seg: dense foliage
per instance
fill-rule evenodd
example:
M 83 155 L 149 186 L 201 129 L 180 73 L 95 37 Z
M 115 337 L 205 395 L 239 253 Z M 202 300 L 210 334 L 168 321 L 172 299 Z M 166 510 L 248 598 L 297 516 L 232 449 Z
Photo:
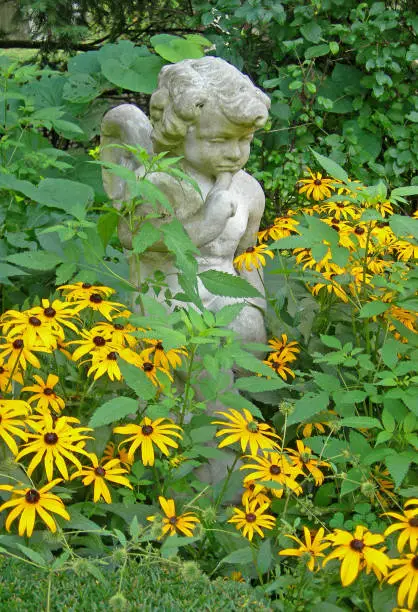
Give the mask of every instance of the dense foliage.
M 35 565 L 49 579 L 48 606 L 55 596 L 55 580 L 72 583 L 72 571 L 105 582 L 109 568 L 118 568 L 118 602 L 133 598 L 125 576 L 136 573 L 134 563 L 156 567 L 154 576 L 174 563 L 176 575 L 204 581 L 199 571 L 258 584 L 274 609 L 390 610 L 396 605 L 412 610 L 418 585 L 417 392 L 417 217 L 399 214 L 410 209 L 418 186 L 395 187 L 411 174 L 411 158 L 399 173 L 389 160 L 389 131 L 372 162 L 364 153 L 377 124 L 368 119 L 365 140 L 356 139 L 336 117 L 356 123 L 363 104 L 371 110 L 392 99 L 392 86 L 382 84 L 383 94 L 366 83 L 347 93 L 351 108 L 333 114 L 330 103 L 335 70 L 353 69 L 352 60 L 326 63 L 341 51 L 328 40 L 326 55 L 321 38 L 328 30 L 319 6 L 316 29 L 293 10 L 294 34 L 303 29 L 302 41 L 288 47 L 288 54 L 305 58 L 292 67 L 286 54 L 261 62 L 253 60 L 259 51 L 248 45 L 262 21 L 274 41 L 288 19 L 285 10 L 243 5 L 217 14 L 213 5 L 205 14 L 248 46 L 246 70 L 270 80 L 274 109 L 287 107 L 285 134 L 299 125 L 305 101 L 325 122 L 316 128 L 330 132 L 324 140 L 301 130 L 294 140 L 274 143 L 276 123 L 258 141 L 259 152 L 272 147 L 263 176 L 272 196 L 281 187 L 280 213 L 258 235 L 259 242 L 235 259 L 236 267 L 264 268 L 270 340 L 266 346 L 243 346 L 229 326 L 244 305 L 235 303 L 214 314 L 202 308 L 197 289 L 196 248 L 178 221 L 156 227 L 141 217 L 131 255 L 137 263 L 148 246 L 163 240 L 180 272 L 182 306 L 169 313 L 154 295 L 162 289 L 170 301 L 162 273 L 138 287 L 129 277 L 128 265 L 115 230 L 120 217 L 144 203 L 155 205 L 165 199 L 147 178 L 155 170 L 182 176 L 178 160 L 130 148 L 144 166 L 144 176 L 113 167 L 128 182 L 134 199 L 114 211 L 103 190 L 97 138 L 103 113 L 123 97 L 152 92 L 160 66 L 187 57 L 200 57 L 213 39 L 220 55 L 232 52 L 209 30 L 206 37 L 156 35 L 145 48 L 126 40 L 71 57 L 66 72 L 0 58 L 1 105 L 0 242 L 2 293 L 0 352 L 0 490 L 1 552 Z M 257 290 L 241 278 L 209 270 L 198 277 L 213 294 L 242 298 L 254 296 Z M 378 4 L 353 7 L 352 19 L 392 23 Z M 213 461 L 233 463 L 219 483 L 207 486 L 200 475 Z M 412 91 L 393 86 L 402 93 L 406 140 L 413 131 Z M 243 10 L 252 27 L 239 29 L 236 22 Z M 288 85 L 271 71 L 280 60 Z M 205 412 L 214 402 L 223 407 L 214 417 Z M 409 46 L 408 27 L 396 41 Z M 325 141 L 331 134 L 341 139 L 341 147 Z M 230 369 L 246 373 L 231 382 Z M 329 157 L 306 149 L 310 142 Z M 320 96 L 316 78 L 329 89 Z M 350 43 L 340 26 L 342 48 Z M 375 183 L 380 173 L 389 180 Z M 281 119 L 273 109 L 273 123 Z

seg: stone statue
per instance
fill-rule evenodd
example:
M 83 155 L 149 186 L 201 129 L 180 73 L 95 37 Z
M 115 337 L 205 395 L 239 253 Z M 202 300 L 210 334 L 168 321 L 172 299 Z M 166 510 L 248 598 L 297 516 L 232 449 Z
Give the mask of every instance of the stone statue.
M 164 67 L 160 72 L 157 90 L 152 95 L 150 105 L 151 122 L 136 106 L 126 104 L 114 108 L 105 115 L 102 126 L 102 159 L 124 165 L 141 175 L 141 165 L 124 149 L 105 145 L 124 143 L 144 147 L 150 154 L 168 151 L 171 156 L 182 156 L 183 170 L 198 184 L 201 194 L 187 182 L 158 171 L 147 176 L 168 198 L 177 217 L 198 249 L 198 271 L 215 270 L 243 276 L 263 294 L 263 284 L 258 270 L 236 272 L 233 263 L 235 257 L 256 244 L 257 233 L 264 208 L 264 195 L 259 183 L 242 169 L 247 162 L 254 131 L 264 125 L 267 119 L 270 99 L 232 65 L 219 58 L 206 57 L 198 60 L 186 60 Z M 157 270 L 164 272 L 173 295 L 180 291 L 172 256 L 159 245 L 153 245 L 141 256 L 140 279 L 135 266 L 131 267 L 132 278 L 138 285 Z M 263 298 L 245 299 L 246 305 L 231 326 L 244 342 L 262 342 L 266 340 L 263 313 L 265 302 Z M 129 198 L 125 181 L 106 169 L 103 174 L 105 189 L 115 204 Z M 243 300 L 212 295 L 200 282 L 199 292 L 203 305 L 208 309 L 216 312 L 225 305 Z M 122 221 L 119 227 L 120 240 L 126 249 L 132 248 L 132 233 Z M 171 220 L 166 208 L 153 223 L 158 226 Z M 142 205 L 138 210 L 138 216 L 148 212 Z

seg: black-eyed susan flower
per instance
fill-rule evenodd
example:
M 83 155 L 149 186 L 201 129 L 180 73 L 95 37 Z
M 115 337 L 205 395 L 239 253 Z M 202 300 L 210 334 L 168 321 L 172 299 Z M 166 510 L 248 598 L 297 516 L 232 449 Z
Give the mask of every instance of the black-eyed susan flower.
M 322 272 L 323 280 L 320 281 L 309 287 L 313 295 L 317 295 L 323 290 L 331 295 L 333 294 L 344 302 L 347 303 L 349 299 L 346 292 L 342 286 L 334 278 L 338 274 L 335 272 Z
M 11 340 L 20 338 L 29 346 L 41 346 L 47 349 L 54 349 L 57 344 L 57 333 L 43 320 L 35 315 L 29 310 L 21 312 L 13 310 L 7 310 L 2 317 L 3 333 Z
M 19 367 L 13 367 L 7 363 L 2 359 L 0 359 L 0 391 L 3 393 L 12 389 L 12 381 L 16 381 L 18 383 L 22 385 L 23 383 L 23 378 Z
M 288 363 L 287 361 L 273 360 L 264 360 L 263 363 L 267 365 L 278 375 L 286 381 L 289 376 L 295 379 L 295 372 L 287 365 Z
M 308 422 L 302 423 L 298 426 L 297 431 L 299 435 L 300 429 L 302 437 L 307 438 L 311 437 L 316 430 L 320 434 L 324 434 L 326 430 L 325 428 L 330 426 L 331 421 L 320 420 L 322 421 Z M 319 415 L 319 416 L 323 416 L 325 419 L 327 414 L 331 414 L 331 411 L 328 411 Z
M 220 448 L 240 442 L 243 453 L 249 446 L 251 454 L 256 455 L 259 449 L 272 449 L 277 447 L 277 442 L 274 440 L 280 440 L 280 438 L 267 423 L 261 423 L 257 422 L 249 411 L 244 408 L 242 413 L 232 408 L 227 411 L 218 411 L 215 413 L 224 417 L 227 421 L 212 421 L 212 424 L 220 425 L 224 427 L 216 433 L 216 437 L 227 435 L 218 445 Z
M 360 525 L 356 527 L 354 534 L 344 530 L 336 529 L 327 538 L 335 548 L 326 558 L 323 563 L 324 567 L 331 559 L 337 559 L 342 561 L 340 571 L 341 582 L 343 586 L 348 586 L 355 580 L 362 569 L 366 569 L 367 574 L 372 570 L 380 581 L 383 576 L 387 576 L 391 563 L 391 559 L 382 551 L 373 547 L 384 542 L 384 536 L 379 534 L 373 534 L 363 526 Z
M 137 338 L 131 335 L 137 329 L 129 323 L 120 323 L 112 320 L 112 322 L 99 322 L 90 330 L 93 337 L 96 335 L 109 339 L 112 344 L 122 347 L 128 346 L 133 349 L 138 342 Z M 120 313 L 121 316 L 124 313 Z
M 406 604 L 411 611 L 414 609 L 414 604 L 418 590 L 418 555 L 410 553 L 401 559 L 392 559 L 392 565 L 397 565 L 398 567 L 392 570 L 388 577 L 388 583 L 391 584 L 401 581 L 398 590 L 397 599 L 399 606 L 403 606 Z
M 319 558 L 326 556 L 322 551 L 329 547 L 330 543 L 324 539 L 324 530 L 322 527 L 318 530 L 313 539 L 310 531 L 304 525 L 303 529 L 305 542 L 295 536 L 291 535 L 285 535 L 285 537 L 292 539 L 299 545 L 299 548 L 282 549 L 279 553 L 279 555 L 288 556 L 306 557 L 307 562 L 306 565 L 311 572 L 318 570 L 320 566 Z
M 88 353 L 93 353 L 98 350 L 110 345 L 115 351 L 122 347 L 114 346 L 111 342 L 111 334 L 109 330 L 104 334 L 99 334 L 92 330 L 83 329 L 79 333 L 82 338 L 81 340 L 75 340 L 67 343 L 67 347 L 73 344 L 80 345 L 75 350 L 72 356 L 73 360 L 76 361 Z
M 14 400 L 0 399 L 0 436 L 14 455 L 18 455 L 18 447 L 14 438 L 15 435 L 25 441 L 27 441 L 27 437 L 25 421 L 26 417 L 30 414 L 31 410 L 30 406 L 27 402 L 20 400 Z
M 298 343 L 295 341 L 288 341 L 287 334 L 282 334 L 280 339 L 274 337 L 267 342 L 271 346 L 270 350 L 269 359 L 271 361 L 277 361 L 288 362 L 296 360 L 299 352 L 300 354 L 300 349 Z
M 397 545 L 398 551 L 402 553 L 406 544 L 409 539 L 409 547 L 412 552 L 416 551 L 418 543 L 418 508 L 413 508 L 409 509 L 406 507 L 403 515 L 395 512 L 388 512 L 384 513 L 384 516 L 389 516 L 398 520 L 385 530 L 384 536 L 388 536 L 396 531 L 401 531 L 398 538 Z
M 94 311 L 100 312 L 108 321 L 112 321 L 112 317 L 116 312 L 120 314 L 121 308 L 124 308 L 124 304 L 107 300 L 97 291 L 92 293 L 87 298 L 76 300 L 73 303 L 75 309 L 78 313 L 88 308 L 92 309 Z
M 64 340 L 65 333 L 64 335 L 63 325 L 73 331 L 78 333 L 78 329 L 73 321 L 78 321 L 79 319 L 73 304 L 56 299 L 51 302 L 49 299 L 42 299 L 40 306 L 30 309 L 31 314 L 50 326 L 57 336 Z
M 299 188 L 299 193 L 301 194 L 305 193 L 308 199 L 312 198 L 317 201 L 321 201 L 331 196 L 331 190 L 335 190 L 334 184 L 336 180 L 323 177 L 320 172 L 314 173 L 308 167 L 307 169 L 310 175 L 310 178 L 304 178 L 297 181 L 303 186 Z
M 118 360 L 120 354 L 116 351 L 115 351 L 113 346 L 108 346 L 91 353 L 91 365 L 88 371 L 88 376 L 94 373 L 94 380 L 96 380 L 105 374 L 107 374 L 110 380 L 122 380 L 122 374 L 119 367 Z
M 63 502 L 58 496 L 49 492 L 53 487 L 61 481 L 61 479 L 55 479 L 39 489 L 31 488 L 28 487 L 24 488 L 15 487 L 9 488 L 12 494 L 11 498 L 0 506 L 0 512 L 9 508 L 13 508 L 9 513 L 5 522 L 5 528 L 9 531 L 14 520 L 20 515 L 18 532 L 21 537 L 26 533 L 28 537 L 31 537 L 35 524 L 37 514 L 41 519 L 52 532 L 56 532 L 57 527 L 54 519 L 50 513 L 57 514 L 67 520 L 71 518 L 66 510 Z
M 257 500 L 253 500 L 253 501 L 245 503 L 244 510 L 236 507 L 233 508 L 234 515 L 226 522 L 235 524 L 237 530 L 242 531 L 242 535 L 251 542 L 255 532 L 263 538 L 264 534 L 263 529 L 271 530 L 275 526 L 276 520 L 274 516 L 264 513 L 270 504 L 266 503 L 260 506 L 259 507 Z
M 262 243 L 268 238 L 275 240 L 290 236 L 290 235 L 299 234 L 299 231 L 296 229 L 300 222 L 289 216 L 285 216 L 274 219 L 274 224 L 258 232 L 258 238 L 260 243 Z
M 3 359 L 8 358 L 8 366 L 13 369 L 17 364 L 25 371 L 27 367 L 27 362 L 36 368 L 40 368 L 40 363 L 38 357 L 33 353 L 38 351 L 50 353 L 52 349 L 38 345 L 31 345 L 24 341 L 22 337 L 7 339 L 3 344 L 0 344 L 0 358 Z
M 158 365 L 154 362 L 152 357 L 153 349 L 144 349 L 133 361 L 133 365 L 140 368 L 151 382 L 157 387 L 162 387 L 164 385 L 160 377 L 162 375 L 173 382 L 173 378 L 169 371 L 160 365 Z M 122 354 L 129 363 L 130 359 L 127 348 Z
M 196 526 L 200 522 L 197 516 L 193 512 L 188 512 L 178 515 L 176 513 L 175 503 L 173 499 L 167 499 L 159 495 L 159 502 L 165 516 L 162 520 L 162 531 L 161 538 L 167 534 L 171 536 L 178 534 L 182 534 L 188 537 L 193 537 L 193 532 Z M 147 517 L 148 521 L 153 522 L 155 519 L 155 515 Z
M 92 429 L 91 428 L 81 427 L 73 427 L 72 424 L 80 424 L 79 420 L 74 417 L 54 417 L 44 412 L 38 420 L 28 419 L 27 424 L 37 433 L 28 433 L 28 438 L 32 440 L 24 445 L 16 457 L 16 463 L 27 455 L 35 453 L 27 469 L 29 478 L 43 459 L 47 480 L 51 481 L 53 477 L 54 463 L 64 480 L 70 479 L 65 459 L 74 464 L 79 469 L 83 468 L 76 454 L 82 454 L 87 457 L 91 456 L 84 448 L 85 440 L 92 437 L 84 434 Z
M 178 448 L 178 443 L 171 438 L 176 437 L 182 440 L 181 427 L 173 423 L 170 419 L 160 418 L 153 421 L 148 417 L 144 417 L 139 425 L 131 424 L 116 427 L 113 431 L 118 434 L 130 436 L 124 440 L 124 444 L 132 441 L 132 443 L 128 451 L 128 458 L 133 459 L 135 451 L 139 448 L 141 448 L 143 466 L 153 465 L 155 460 L 154 451 L 154 443 L 164 455 L 169 456 L 169 447 L 174 448 Z
M 324 473 L 318 468 L 323 467 L 330 467 L 330 464 L 315 457 L 309 447 L 305 446 L 301 440 L 296 440 L 297 450 L 287 448 L 285 449 L 290 456 L 292 463 L 297 467 L 303 471 L 305 469 L 312 474 L 316 486 L 320 486 L 324 480 Z
M 254 269 L 258 269 L 262 266 L 265 266 L 266 262 L 265 255 L 267 255 L 271 258 L 275 257 L 273 253 L 265 244 L 259 244 L 261 245 L 248 247 L 245 251 L 236 257 L 233 261 L 234 265 L 237 270 L 241 270 L 245 267 L 246 271 L 251 271 Z
M 123 446 L 118 449 L 117 450 L 115 444 L 111 441 L 109 441 L 104 450 L 103 455 L 103 460 L 109 460 L 117 457 L 129 472 L 130 467 L 133 463 L 133 457 L 129 458 L 126 450 Z
M 64 400 L 55 393 L 54 388 L 59 381 L 59 377 L 54 374 L 49 374 L 45 382 L 40 376 L 36 375 L 33 376 L 37 384 L 22 388 L 22 391 L 31 391 L 36 393 L 27 399 L 29 403 L 37 402 L 36 406 L 36 410 L 42 412 L 50 408 L 58 414 L 62 411 L 65 406 Z
M 268 487 L 269 482 L 274 483 L 271 489 L 272 494 L 280 499 L 287 488 L 297 495 L 302 494 L 302 489 L 295 479 L 304 473 L 300 469 L 292 465 L 282 453 L 278 452 L 263 452 L 263 456 L 246 456 L 253 462 L 242 466 L 241 470 L 247 469 L 254 470 L 245 477 L 244 482 L 253 481 L 261 481 L 264 485 Z M 273 486 L 278 484 L 279 487 Z
M 153 362 L 157 367 L 161 366 L 164 370 L 168 371 L 170 367 L 174 369 L 180 366 L 182 361 L 181 356 L 187 356 L 188 354 L 184 347 L 169 349 L 166 350 L 161 340 L 149 339 L 144 338 L 144 342 L 151 345 L 153 347 L 148 350 L 147 356 L 153 355 Z
M 87 299 L 93 294 L 96 293 L 104 297 L 109 297 L 116 292 L 115 290 L 109 287 L 101 285 L 93 284 L 86 282 L 78 282 L 71 284 L 58 286 L 58 288 L 69 302 Z
M 260 506 L 264 504 L 270 505 L 271 501 L 267 494 L 268 491 L 267 488 L 252 481 L 248 481 L 243 483 L 245 490 L 242 496 L 242 504 L 244 507 L 246 502 L 250 502 L 256 500 Z
M 71 480 L 77 477 L 84 476 L 82 482 L 86 487 L 94 483 L 94 495 L 93 500 L 96 504 L 102 497 L 106 503 L 112 503 L 111 495 L 106 482 L 107 481 L 121 485 L 132 489 L 132 485 L 124 474 L 128 473 L 128 470 L 121 467 L 121 460 L 114 458 L 109 460 L 103 459 L 99 462 L 96 454 L 91 453 L 90 458 L 92 462 L 93 466 L 84 466 L 79 470 L 72 474 Z
M 347 220 L 360 218 L 361 211 L 357 205 L 351 202 L 347 201 L 340 201 L 336 202 L 327 202 L 321 205 L 321 212 L 324 212 L 334 218 L 338 220 L 343 219 Z

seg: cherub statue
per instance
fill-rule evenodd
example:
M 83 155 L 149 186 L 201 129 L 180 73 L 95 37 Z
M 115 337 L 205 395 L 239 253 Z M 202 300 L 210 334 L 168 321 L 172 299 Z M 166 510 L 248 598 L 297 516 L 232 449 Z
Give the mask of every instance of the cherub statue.
M 263 294 L 263 282 L 258 270 L 237 272 L 233 264 L 234 258 L 255 245 L 265 200 L 263 192 L 258 182 L 243 170 L 249 156 L 254 131 L 266 123 L 270 102 L 269 98 L 233 66 L 219 58 L 207 57 L 196 60 L 186 60 L 164 67 L 160 72 L 157 90 L 152 95 L 150 105 L 151 122 L 136 106 L 126 104 L 116 107 L 107 113 L 102 123 L 102 145 L 122 143 L 141 146 L 151 153 L 167 151 L 173 156 L 182 156 L 182 169 L 199 185 L 200 193 L 187 182 L 161 172 L 157 172 L 147 176 L 168 198 L 176 216 L 182 223 L 190 238 L 199 250 L 197 257 L 198 271 L 216 270 L 244 277 Z M 263 314 L 265 303 L 263 298 L 245 299 L 245 305 L 240 314 L 231 326 L 244 342 L 266 342 Z M 180 291 L 173 259 L 169 253 L 161 250 L 161 245 L 153 245 L 141 256 L 140 279 L 134 267 L 131 272 L 134 281 L 139 284 L 157 270 L 164 272 L 173 295 Z M 141 173 L 140 164 L 121 148 L 102 146 L 103 159 L 121 164 Z M 124 181 L 105 169 L 104 186 L 110 198 L 117 202 L 129 198 Z M 205 308 L 216 312 L 225 305 L 243 300 L 213 295 L 199 282 L 199 294 Z M 122 222 L 119 228 L 119 235 L 124 248 L 131 248 L 132 234 Z M 152 220 L 158 227 L 171 219 L 165 210 L 158 219 Z

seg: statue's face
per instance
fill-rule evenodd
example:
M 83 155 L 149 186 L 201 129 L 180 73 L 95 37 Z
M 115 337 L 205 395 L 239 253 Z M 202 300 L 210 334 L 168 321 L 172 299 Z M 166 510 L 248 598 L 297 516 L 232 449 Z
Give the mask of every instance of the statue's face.
M 250 152 L 250 146 L 254 132 L 254 128 L 233 124 L 217 109 L 209 105 L 204 107 L 197 123 L 189 128 L 185 138 L 183 155 L 187 165 L 205 176 L 213 178 L 224 172 L 236 173 L 247 163 Z

